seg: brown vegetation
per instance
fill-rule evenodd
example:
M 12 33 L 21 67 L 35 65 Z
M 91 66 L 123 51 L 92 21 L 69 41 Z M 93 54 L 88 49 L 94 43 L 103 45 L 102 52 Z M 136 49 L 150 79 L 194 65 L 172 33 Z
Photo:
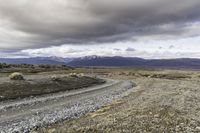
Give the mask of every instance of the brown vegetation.
M 18 72 L 29 73 L 35 73 L 44 72 L 65 70 L 70 70 L 70 71 L 74 69 L 74 68 L 64 65 L 54 65 L 42 64 L 38 65 L 28 64 L 10 64 L 0 63 L 0 72 L 5 73 L 10 73 L 18 71 Z
M 199 109 L 200 101 L 200 87 L 200 81 L 199 76 L 200 72 L 196 71 L 181 71 L 169 70 L 157 71 L 135 70 L 122 70 L 121 71 L 111 69 L 110 71 L 104 70 L 104 73 L 101 70 L 101 74 L 106 74 L 106 72 L 108 77 L 119 79 L 124 79 L 133 80 L 137 85 L 137 86 L 130 95 L 99 110 L 77 119 L 67 121 L 55 124 L 47 128 L 40 129 L 35 132 L 44 133 L 63 133 L 67 132 L 74 133 L 80 132 L 81 133 L 121 133 L 154 132 L 174 132 L 181 133 L 200 132 L 200 107 Z
M 41 75 L 34 75 L 37 76 L 33 79 L 29 79 L 22 81 L 18 80 L 8 81 L 10 82 L 5 81 L 0 82 L 0 92 L 1 92 L 0 96 L 0 100 L 14 99 L 18 98 L 22 98 L 30 96 L 35 96 L 44 94 L 53 93 L 57 92 L 70 90 L 83 88 L 86 87 L 93 85 L 100 84 L 104 83 L 105 81 L 100 79 L 89 77 L 84 76 L 84 77 L 63 76 L 55 76 L 48 78 L 50 77 L 45 77 Z M 14 76 L 14 79 L 19 79 L 19 76 L 21 76 L 21 74 L 15 73 L 13 74 L 12 75 L 12 79 Z M 31 75 L 27 75 L 28 78 Z
M 9 75 L 10 80 L 24 80 L 24 78 L 23 74 L 18 72 L 15 72 Z

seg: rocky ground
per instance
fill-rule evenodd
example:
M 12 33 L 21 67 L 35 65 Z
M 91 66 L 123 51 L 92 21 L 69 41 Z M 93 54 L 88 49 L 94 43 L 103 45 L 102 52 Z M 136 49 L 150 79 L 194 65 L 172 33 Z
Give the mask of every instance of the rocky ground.
M 25 132 L 23 133 L 29 132 L 35 129 L 48 126 L 48 125 L 53 124 L 57 122 L 69 119 L 77 118 L 89 112 L 92 112 L 109 103 L 118 98 L 122 97 L 128 93 L 132 89 L 134 85 L 131 81 L 111 80 L 107 80 L 105 84 L 88 87 L 80 89 L 47 94 L 39 96 L 33 96 L 20 99 L 9 100 L 5 100 L 0 102 L 0 133 Z
M 113 102 L 112 104 L 98 110 L 96 112 L 90 113 L 78 119 L 70 120 L 51 125 L 47 128 L 42 128 L 33 132 L 44 133 L 112 133 L 137 133 L 141 132 L 143 133 L 147 132 L 160 133 L 166 132 L 179 133 L 196 133 L 200 132 L 200 85 L 199 72 L 193 71 L 194 72 L 176 71 L 152 71 L 148 72 L 147 71 L 143 72 L 129 72 L 123 73 L 119 72 L 107 74 L 111 78 L 124 79 L 131 80 L 137 84 L 137 86 L 132 93 L 125 97 L 120 100 Z

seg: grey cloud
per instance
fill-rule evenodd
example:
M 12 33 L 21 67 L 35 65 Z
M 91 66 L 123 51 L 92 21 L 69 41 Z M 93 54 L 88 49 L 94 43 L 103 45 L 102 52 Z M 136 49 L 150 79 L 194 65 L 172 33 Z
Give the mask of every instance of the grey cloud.
M 174 47 L 174 45 L 170 45 L 169 48 L 169 49 L 173 49 Z
M 112 49 L 115 51 L 121 51 L 121 49 L 117 48 Z
M 18 58 L 25 57 L 29 57 L 28 54 L 20 52 L 21 51 L 0 51 L 0 56 L 1 54 L 0 58 L 12 58 L 13 57 Z
M 188 34 L 188 29 L 194 22 L 198 22 L 200 18 L 200 1 L 198 0 L 142 0 L 63 0 L 14 0 L 0 0 L 0 26 L 3 28 L 0 28 L 0 48 L 8 49 L 25 48 L 31 48 L 48 47 L 53 45 L 70 44 L 68 43 L 79 44 L 84 44 L 89 43 L 93 44 L 105 42 L 112 42 L 124 40 L 130 40 L 135 41 L 144 36 L 159 35 L 161 39 L 167 36 L 181 37 L 184 36 L 198 36 L 199 32 L 189 28 L 190 32 Z M 5 46 L 6 43 L 9 46 Z
M 126 49 L 126 51 L 131 52 L 136 51 L 136 49 L 130 47 Z

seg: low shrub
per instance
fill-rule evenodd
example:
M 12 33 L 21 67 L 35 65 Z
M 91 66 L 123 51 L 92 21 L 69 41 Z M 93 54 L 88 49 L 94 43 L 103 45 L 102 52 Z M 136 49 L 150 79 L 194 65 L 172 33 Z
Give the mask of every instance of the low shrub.
M 10 75 L 9 76 L 10 80 L 24 80 L 24 78 L 23 74 L 18 72 L 15 72 Z
M 51 79 L 53 81 L 61 81 L 62 80 L 61 77 L 56 76 L 52 76 Z
M 79 76 L 75 73 L 70 73 L 69 76 L 77 78 Z
M 86 75 L 83 73 L 79 73 L 78 76 L 80 77 L 84 77 Z

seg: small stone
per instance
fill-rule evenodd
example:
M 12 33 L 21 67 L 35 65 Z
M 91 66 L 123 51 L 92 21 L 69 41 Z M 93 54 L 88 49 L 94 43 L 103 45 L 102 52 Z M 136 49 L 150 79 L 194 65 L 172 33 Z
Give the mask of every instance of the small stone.
M 53 129 L 49 129 L 48 132 L 49 133 L 53 133 L 57 130 L 54 128 Z
M 158 118 L 159 116 L 159 114 L 154 115 L 155 118 Z
M 0 99 L 6 98 L 4 96 L 0 96 Z
M 196 130 L 199 131 L 200 131 L 200 127 L 196 127 Z

